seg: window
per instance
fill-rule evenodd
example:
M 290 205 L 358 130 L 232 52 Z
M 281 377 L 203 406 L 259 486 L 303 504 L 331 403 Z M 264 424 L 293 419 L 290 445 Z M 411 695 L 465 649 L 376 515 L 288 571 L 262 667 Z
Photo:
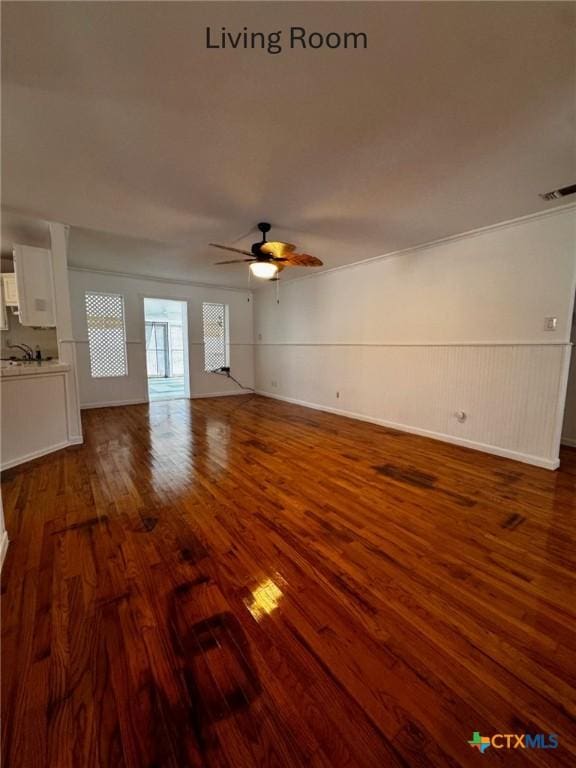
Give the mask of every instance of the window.
M 228 308 L 225 304 L 211 303 L 203 303 L 203 326 L 204 348 L 204 371 L 212 371 L 229 365 L 228 322 Z
M 127 376 L 127 361 L 124 314 L 124 301 L 121 295 L 88 292 L 85 296 L 91 375 L 94 378 Z

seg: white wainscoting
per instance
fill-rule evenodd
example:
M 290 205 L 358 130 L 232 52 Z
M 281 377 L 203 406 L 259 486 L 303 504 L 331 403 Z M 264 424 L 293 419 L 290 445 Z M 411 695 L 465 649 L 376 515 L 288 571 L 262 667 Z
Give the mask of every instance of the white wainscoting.
M 89 351 L 88 340 L 82 339 L 75 342 L 79 373 L 81 400 L 81 409 L 130 405 L 149 402 L 147 384 L 145 340 L 133 339 L 127 340 L 128 372 L 126 376 L 107 378 L 92 378 L 90 372 Z M 190 378 L 191 399 L 197 398 L 243 394 L 252 390 L 254 379 L 253 344 L 230 344 L 230 362 L 232 375 L 248 388 L 243 390 L 233 381 L 224 376 L 205 372 L 203 366 L 203 343 L 195 342 L 189 344 Z
M 82 426 L 80 412 L 79 390 L 78 385 L 76 351 L 73 340 L 67 339 L 59 339 L 58 343 L 59 349 L 59 358 L 61 362 L 69 365 L 70 369 L 67 374 L 66 381 L 68 439 L 71 444 L 83 443 Z
M 570 344 L 522 344 L 421 345 L 328 345 L 258 344 L 255 349 L 256 387 L 261 394 L 474 448 L 550 469 L 558 468 L 563 398 L 571 351 Z M 466 412 L 466 420 L 461 424 L 454 415 L 459 411 Z

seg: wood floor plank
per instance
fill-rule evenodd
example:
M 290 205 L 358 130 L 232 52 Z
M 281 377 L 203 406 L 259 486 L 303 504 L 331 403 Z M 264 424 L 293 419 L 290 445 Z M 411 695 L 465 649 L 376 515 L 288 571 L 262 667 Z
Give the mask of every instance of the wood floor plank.
M 373 768 L 381 766 L 476 766 L 480 756 L 468 743 L 474 733 L 552 733 L 558 736 L 558 749 L 490 749 L 490 760 L 513 765 L 570 766 L 576 764 L 576 640 L 575 589 L 576 450 L 563 448 L 561 469 L 551 472 L 439 442 L 255 396 L 245 396 L 89 410 L 82 415 L 86 442 L 3 473 L 2 488 L 10 545 L 2 575 L 2 755 L 5 765 L 46 768 L 252 768 L 256 767 Z

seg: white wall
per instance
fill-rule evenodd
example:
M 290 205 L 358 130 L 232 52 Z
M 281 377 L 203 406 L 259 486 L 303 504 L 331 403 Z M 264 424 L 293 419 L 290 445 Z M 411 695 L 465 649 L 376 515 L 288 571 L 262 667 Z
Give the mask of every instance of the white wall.
M 576 353 L 573 346 L 573 351 L 567 388 L 566 404 L 562 434 L 562 443 L 576 448 Z M 576 344 L 576 310 L 573 315 L 571 339 L 573 344 Z
M 192 397 L 225 394 L 237 394 L 243 392 L 234 383 L 224 377 L 203 372 L 202 304 L 207 301 L 221 302 L 229 305 L 231 372 L 246 387 L 254 386 L 252 296 L 249 291 L 202 286 L 105 273 L 71 269 L 69 273 L 74 335 L 77 353 L 80 393 L 82 407 L 143 402 L 148 400 L 144 327 L 144 297 L 186 300 L 188 315 L 188 334 L 190 345 L 190 392 Z M 87 291 L 96 291 L 118 293 L 124 295 L 128 358 L 128 373 L 127 377 L 97 379 L 91 378 L 90 371 L 84 296 Z
M 556 467 L 570 349 L 569 334 L 576 273 L 576 208 L 571 207 L 464 235 L 380 259 L 281 284 L 279 305 L 272 285 L 255 294 L 256 386 L 260 392 L 330 410 L 337 410 L 411 431 L 426 434 L 549 467 Z M 558 317 L 557 331 L 544 331 L 544 317 Z M 464 424 L 455 419 L 457 410 L 468 414 Z

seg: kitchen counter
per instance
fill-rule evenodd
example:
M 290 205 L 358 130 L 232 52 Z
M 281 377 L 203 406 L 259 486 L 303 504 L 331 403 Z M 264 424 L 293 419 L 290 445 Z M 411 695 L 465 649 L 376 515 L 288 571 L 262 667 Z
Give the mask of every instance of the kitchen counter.
M 70 370 L 70 366 L 57 360 L 49 361 L 0 361 L 0 378 L 10 378 L 16 376 L 43 375 L 57 373 L 62 373 Z

